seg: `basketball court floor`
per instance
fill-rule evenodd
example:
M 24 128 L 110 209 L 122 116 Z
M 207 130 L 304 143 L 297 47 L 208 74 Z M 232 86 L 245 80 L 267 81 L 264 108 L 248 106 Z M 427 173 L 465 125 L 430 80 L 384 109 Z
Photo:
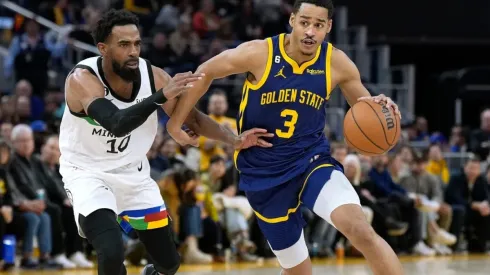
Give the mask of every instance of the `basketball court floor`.
M 490 256 L 478 255 L 471 255 L 469 256 L 460 256 L 431 258 L 405 257 L 401 258 L 403 263 L 406 275 L 464 275 L 471 274 L 473 275 L 490 273 Z M 275 261 L 269 260 L 259 264 L 227 264 L 207 266 L 182 266 L 178 274 L 189 275 L 279 275 L 279 268 Z M 349 259 L 344 261 L 330 260 L 314 262 L 314 275 L 365 275 L 372 274 L 367 267 L 365 261 L 361 259 Z M 97 271 L 91 270 L 63 271 L 24 271 L 16 270 L 8 273 L 0 273 L 1 274 L 28 275 L 42 274 L 57 275 L 96 275 Z M 139 275 L 141 268 L 130 268 L 127 275 Z

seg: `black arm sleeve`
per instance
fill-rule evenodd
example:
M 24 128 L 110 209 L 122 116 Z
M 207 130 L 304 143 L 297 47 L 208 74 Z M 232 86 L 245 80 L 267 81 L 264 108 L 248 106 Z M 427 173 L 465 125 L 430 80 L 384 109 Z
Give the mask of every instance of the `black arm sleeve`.
M 160 89 L 154 94 L 140 102 L 126 109 L 120 109 L 107 99 L 103 98 L 99 98 L 93 101 L 87 108 L 87 115 L 99 123 L 103 127 L 117 137 L 122 137 L 143 124 L 152 113 L 158 109 L 160 105 L 164 104 L 167 100 L 162 91 L 164 89 Z

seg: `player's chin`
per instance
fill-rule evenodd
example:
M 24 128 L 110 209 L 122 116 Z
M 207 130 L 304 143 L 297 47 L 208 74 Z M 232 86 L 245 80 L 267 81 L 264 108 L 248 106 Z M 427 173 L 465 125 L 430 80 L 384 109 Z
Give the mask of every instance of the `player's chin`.
M 302 54 L 305 55 L 314 55 L 316 52 L 318 47 L 315 45 L 308 46 L 304 45 L 302 45 L 301 50 Z

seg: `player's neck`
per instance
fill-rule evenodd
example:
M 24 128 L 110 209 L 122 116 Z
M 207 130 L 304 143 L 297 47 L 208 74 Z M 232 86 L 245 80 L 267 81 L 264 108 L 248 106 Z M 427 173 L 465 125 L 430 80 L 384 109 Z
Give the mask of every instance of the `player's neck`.
M 124 80 L 112 70 L 112 65 L 109 60 L 103 59 L 102 62 L 102 67 L 106 81 L 107 81 L 113 91 L 119 95 L 125 97 L 133 92 L 132 91 L 133 82 L 128 82 Z
M 299 45 L 296 45 L 293 40 L 290 39 L 290 35 L 286 35 L 285 39 L 284 40 L 284 47 L 286 54 L 298 64 L 300 65 L 313 59 L 315 57 L 313 56 L 307 56 L 301 53 L 301 51 L 299 47 Z

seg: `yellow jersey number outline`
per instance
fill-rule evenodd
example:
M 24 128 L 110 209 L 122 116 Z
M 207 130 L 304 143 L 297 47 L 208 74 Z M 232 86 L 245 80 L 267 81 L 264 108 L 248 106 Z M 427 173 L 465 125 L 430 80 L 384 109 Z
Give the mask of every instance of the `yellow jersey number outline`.
M 298 115 L 297 111 L 289 109 L 284 109 L 281 113 L 281 117 L 290 117 L 290 119 L 284 122 L 284 126 L 288 128 L 286 133 L 285 132 L 277 128 L 275 132 L 278 137 L 287 139 L 292 137 L 294 133 L 295 129 L 295 123 L 296 125 L 298 119 Z

